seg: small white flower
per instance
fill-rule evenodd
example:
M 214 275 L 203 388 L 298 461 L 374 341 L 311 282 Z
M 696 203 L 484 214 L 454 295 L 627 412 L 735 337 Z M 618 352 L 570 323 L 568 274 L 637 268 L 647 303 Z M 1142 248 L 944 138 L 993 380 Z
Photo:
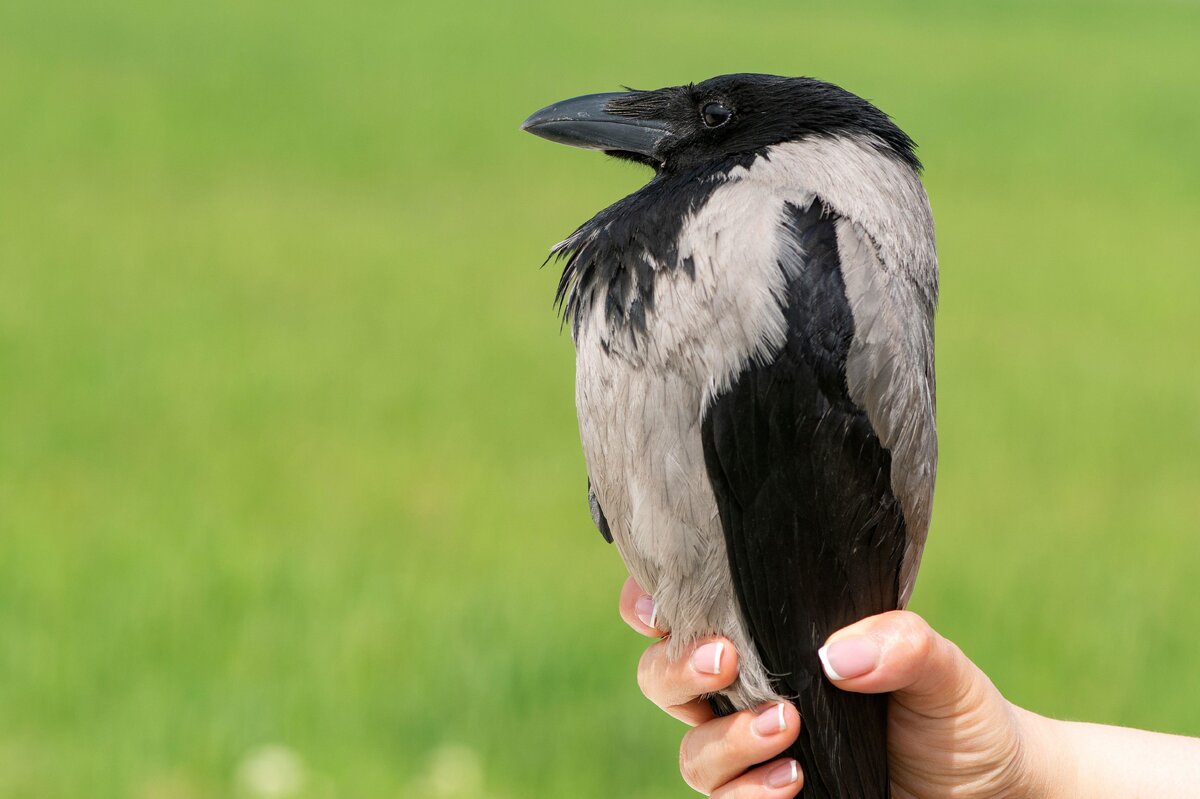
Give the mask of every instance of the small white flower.
M 469 747 L 455 744 L 444 744 L 433 752 L 423 782 L 428 795 L 435 797 L 477 797 L 482 795 L 484 778 L 482 763 L 477 753 Z
M 270 744 L 251 751 L 238 766 L 235 778 L 237 785 L 242 792 L 259 799 L 284 799 L 298 794 L 304 787 L 306 780 L 305 767 L 299 755 L 289 748 L 279 744 Z

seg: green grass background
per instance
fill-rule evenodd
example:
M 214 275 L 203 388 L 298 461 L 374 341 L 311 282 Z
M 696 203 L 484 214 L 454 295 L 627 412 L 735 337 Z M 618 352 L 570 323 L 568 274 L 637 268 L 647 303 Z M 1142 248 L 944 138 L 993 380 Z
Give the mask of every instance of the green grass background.
M 737 70 L 820 75 L 877 101 L 920 142 L 939 230 L 943 284 L 938 344 L 942 458 L 933 532 L 913 605 L 981 664 L 1010 698 L 1040 712 L 1200 735 L 1200 80 L 1200 6 L 1190 2 L 633 3 L 352 3 L 9 0 L 0 4 L 0 796 L 174 799 L 256 795 L 315 797 L 665 797 L 689 795 L 674 769 L 680 728 L 639 697 L 632 674 L 643 644 L 615 616 L 621 564 L 590 526 L 573 412 L 571 348 L 550 307 L 556 272 L 537 269 L 549 245 L 646 178 L 641 170 L 519 133 L 522 117 L 551 100 L 626 84 L 651 88 Z M 272 792 L 238 776 L 254 751 L 276 743 L 302 761 L 304 779 Z

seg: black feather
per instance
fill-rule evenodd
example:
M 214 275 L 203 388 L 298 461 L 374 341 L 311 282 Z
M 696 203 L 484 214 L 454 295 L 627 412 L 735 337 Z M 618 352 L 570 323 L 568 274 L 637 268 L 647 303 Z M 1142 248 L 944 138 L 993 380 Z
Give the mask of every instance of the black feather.
M 587 485 L 587 490 L 588 502 L 593 521 L 597 529 L 601 534 L 607 543 L 613 543 L 612 533 L 607 520 L 592 487 L 590 476 Z
M 715 397 L 701 425 L 706 463 L 720 512 L 736 593 L 764 665 L 776 677 L 776 690 L 795 701 L 805 722 L 791 754 L 799 759 L 805 774 L 804 796 L 810 799 L 885 799 L 889 796 L 886 742 L 887 696 L 848 693 L 832 686 L 823 675 L 816 651 L 831 633 L 860 618 L 897 608 L 898 576 L 906 540 L 905 522 L 890 483 L 890 454 L 879 441 L 864 412 L 850 399 L 844 369 L 854 329 L 839 262 L 835 217 L 816 199 L 808 208 L 786 207 L 785 233 L 796 241 L 802 262 L 780 265 L 788 279 L 786 315 L 789 333 L 785 344 L 769 364 L 749 364 L 730 389 Z
M 613 99 L 606 109 L 614 115 L 668 121 L 674 136 L 665 142 L 656 161 L 628 153 L 612 153 L 669 171 L 690 169 L 693 164 L 717 161 L 736 154 L 759 152 L 779 142 L 800 140 L 810 136 L 859 135 L 918 171 L 921 167 L 914 141 L 883 112 L 869 101 L 834 84 L 813 78 L 741 73 L 714 77 L 700 83 L 630 93 Z M 718 102 L 732 110 L 730 121 L 718 127 L 708 127 L 701 123 L 702 109 L 710 102 Z
M 729 170 L 739 165 L 748 166 L 758 157 L 751 153 L 680 173 L 659 173 L 646 186 L 605 209 L 581 226 L 552 252 L 552 257 L 566 259 L 554 301 L 562 312 L 564 323 L 570 323 L 573 334 L 577 334 L 580 321 L 599 297 L 604 297 L 606 322 L 610 329 L 622 327 L 630 305 L 637 298 L 645 309 L 653 309 L 656 278 L 661 274 L 682 267 L 690 276 L 694 276 L 694 263 L 690 255 L 680 260 L 678 249 L 679 234 L 687 217 L 701 210 L 716 189 L 726 182 Z

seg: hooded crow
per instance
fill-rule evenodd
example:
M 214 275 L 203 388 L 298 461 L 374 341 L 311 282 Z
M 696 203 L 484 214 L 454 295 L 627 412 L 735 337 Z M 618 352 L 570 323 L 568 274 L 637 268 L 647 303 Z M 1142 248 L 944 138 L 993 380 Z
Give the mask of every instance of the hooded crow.
M 577 350 L 576 400 L 593 521 L 657 605 L 656 627 L 669 632 L 673 657 L 699 637 L 719 634 L 734 641 L 741 659 L 736 683 L 710 700 L 720 714 L 783 698 L 795 702 L 805 722 L 790 754 L 800 761 L 809 798 L 883 799 L 889 795 L 886 744 L 887 697 L 842 692 L 823 675 L 818 650 L 830 634 L 857 619 L 904 606 L 912 591 L 930 519 L 937 460 L 933 329 L 938 283 L 933 223 L 912 140 L 870 102 L 818 79 L 736 73 L 685 86 L 584 96 L 547 106 L 526 119 L 523 129 L 544 138 L 645 164 L 656 173 L 644 187 L 600 212 L 552 250 L 566 263 L 556 294 Z

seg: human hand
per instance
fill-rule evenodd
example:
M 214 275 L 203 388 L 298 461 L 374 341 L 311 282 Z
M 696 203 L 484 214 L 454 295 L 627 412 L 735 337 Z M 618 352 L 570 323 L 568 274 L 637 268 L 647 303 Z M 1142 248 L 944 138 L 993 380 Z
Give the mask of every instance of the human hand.
M 986 676 L 955 645 L 938 635 L 916 613 L 894 611 L 865 619 L 832 635 L 823 654 L 835 684 L 845 690 L 864 693 L 891 692 L 888 733 L 889 761 L 893 799 L 965 799 L 1001 797 L 1043 797 L 1059 792 L 1050 779 L 1056 743 L 1046 720 L 1007 702 Z M 795 796 L 804 780 L 789 760 L 772 761 L 796 739 L 801 721 L 793 705 L 770 705 L 717 719 L 702 696 L 730 685 L 737 675 L 737 655 L 730 640 L 715 637 L 702 640 L 675 663 L 668 660 L 664 641 L 649 646 L 638 665 L 638 682 L 644 694 L 663 710 L 693 727 L 682 739 L 679 765 L 685 781 L 697 791 L 723 799 L 778 799 Z M 620 605 L 622 618 L 641 634 L 662 637 L 651 625 L 653 602 L 631 578 L 622 589 Z

